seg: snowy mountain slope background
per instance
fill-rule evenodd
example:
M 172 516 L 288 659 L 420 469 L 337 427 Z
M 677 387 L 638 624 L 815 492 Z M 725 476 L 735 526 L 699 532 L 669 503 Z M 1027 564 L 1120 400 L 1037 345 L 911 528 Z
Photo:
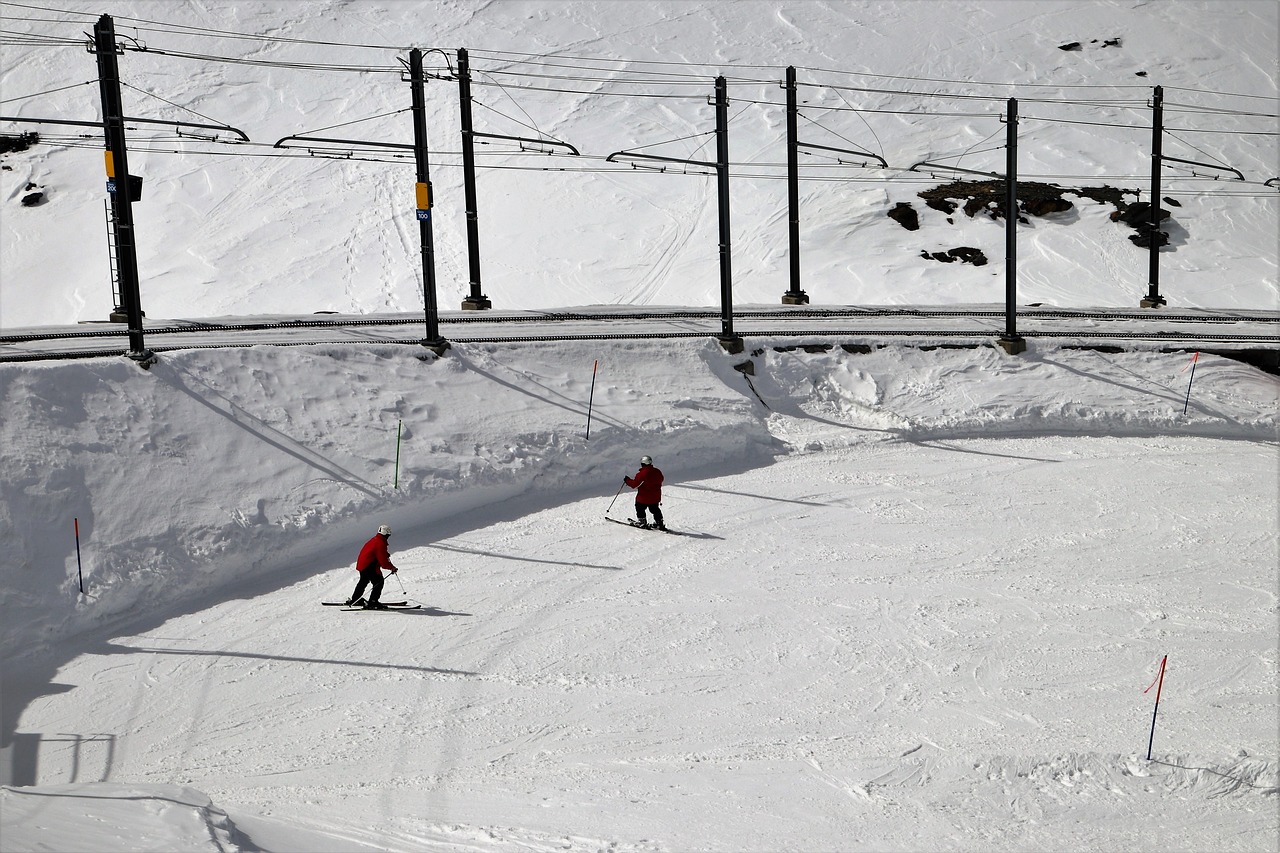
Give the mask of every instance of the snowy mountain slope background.
M 5 850 L 531 850 L 1277 849 L 1277 698 L 1277 380 L 1238 362 L 1203 354 L 1187 401 L 1190 353 L 1090 352 L 1036 340 L 1027 354 L 893 346 L 863 354 L 756 339 L 737 357 L 710 341 L 455 346 L 441 359 L 402 345 L 265 347 L 168 353 L 148 372 L 114 360 L 0 366 L 0 536 L 3 745 L 0 839 Z M 338 42 L 463 45 L 505 85 L 480 96 L 491 132 L 528 133 L 511 115 L 597 155 L 706 132 L 711 75 L 775 79 L 784 64 L 876 74 L 961 94 L 999 94 L 989 117 L 815 113 L 806 133 L 839 132 L 900 168 L 803 185 L 806 289 L 817 303 L 926 304 L 999 300 L 1003 222 L 926 209 L 902 168 L 977 147 L 957 165 L 1000 171 L 1003 98 L 1063 94 L 1060 87 L 1106 85 L 1106 115 L 1145 128 L 1151 84 L 1199 105 L 1274 114 L 1277 15 L 1273 4 L 751 3 L 150 3 L 107 9 L 149 44 L 132 84 L 267 139 L 303 132 L 409 138 L 408 116 L 322 130 L 408 105 L 394 72 L 342 73 L 185 60 L 159 51 L 392 67 L 405 50 L 343 48 Z M 416 310 L 420 304 L 411 165 L 307 159 L 182 141 L 131 161 L 148 182 L 138 211 L 144 304 L 151 320 L 231 313 Z M 710 178 L 665 174 L 486 171 L 479 178 L 486 291 L 498 308 L 716 303 L 715 192 Z M 5 156 L 0 325 L 101 320 L 109 306 L 97 146 L 40 147 Z M 1276 309 L 1276 198 L 1251 185 L 1190 179 L 1167 192 L 1181 201 L 1163 261 L 1171 306 Z M 1019 267 L 1027 302 L 1132 307 L 1145 289 L 1146 257 L 1104 206 L 1080 198 L 1073 213 L 1027 218 Z M 690 103 L 518 91 L 498 70 L 527 69 L 499 51 L 606 59 L 619 76 L 655 61 L 699 64 L 650 69 L 708 80 Z M 1149 132 L 1027 122 L 1023 171 L 1087 173 L 1088 183 L 1145 186 Z M 739 299 L 774 304 L 786 286 L 785 186 L 734 179 L 734 275 Z M 91 56 L 5 42 L 2 76 L 6 113 L 97 115 Z M 441 305 L 452 308 L 467 293 L 453 84 L 430 87 Z M 388 595 L 423 603 L 414 614 L 342 614 L 316 604 L 350 592 L 354 550 L 382 520 L 396 527 Z M 775 85 L 733 83 L 733 160 L 781 161 L 782 117 Z M 607 524 L 630 508 L 619 481 L 646 451 L 667 471 L 670 538 Z M 1277 173 L 1274 136 L 1180 134 L 1201 147 L 1165 153 L 1222 157 L 1255 181 Z M 74 21 L 86 31 L 103 9 L 4 4 L 5 31 Z M 923 261 L 920 250 L 981 246 L 989 267 Z M 181 35 L 174 23 L 304 40 L 270 43 Z M 900 109 L 901 95 L 831 90 L 823 102 Z M 1152 761 L 1145 760 L 1156 670 L 1170 655 Z M 130 90 L 131 115 L 190 116 Z M 701 137 L 648 151 L 701 158 L 713 149 Z M 924 226 L 908 233 L 884 214 L 911 200 Z M 1275 130 L 1275 119 L 1228 115 L 1236 130 Z M 20 207 L 26 182 L 48 190 L 45 205 Z
M 801 255 L 805 290 L 816 304 L 997 303 L 1003 299 L 1004 221 L 930 209 L 917 194 L 974 174 L 909 170 L 922 161 L 1003 174 L 1006 100 L 1019 98 L 1019 177 L 1064 188 L 1071 210 L 1028 218 L 1020 232 L 1019 301 L 1032 304 L 1134 307 L 1147 290 L 1147 252 L 1129 241 L 1132 228 L 1109 220 L 1116 207 L 1075 193 L 1100 188 L 1123 190 L 1124 203 L 1149 199 L 1153 86 L 1166 87 L 1164 155 L 1209 165 L 1165 162 L 1163 188 L 1171 244 L 1162 257 L 1163 289 L 1173 306 L 1276 308 L 1277 190 L 1262 184 L 1280 173 L 1275 120 L 1277 15 L 1269 2 L 946 2 L 942 3 L 690 2 L 616 3 L 410 2 L 187 3 L 170 0 L 111 7 L 122 40 L 140 46 L 119 56 L 128 116 L 232 125 L 253 142 L 219 145 L 147 124 L 130 133 L 130 169 L 146 181 L 135 213 L 144 310 L 150 318 L 278 313 L 412 311 L 422 308 L 420 244 L 413 213 L 415 173 L 411 152 L 276 141 L 297 135 L 411 144 L 410 88 L 399 76 L 409 46 L 422 47 L 428 69 L 447 74 L 445 56 L 464 46 L 471 52 L 475 130 L 498 135 L 554 138 L 577 148 L 582 156 L 513 155 L 516 143 L 481 139 L 476 186 L 483 290 L 497 308 L 535 309 L 594 304 L 713 305 L 719 298 L 715 177 L 640 170 L 604 159 L 620 150 L 692 160 L 714 160 L 713 80 L 720 73 L 729 80 L 733 264 L 736 302 L 777 304 L 788 283 L 784 68 L 798 68 L 801 142 L 878 154 L 889 168 L 869 158 L 807 148 L 802 158 Z M 104 320 L 113 306 L 105 236 L 102 145 L 75 127 L 6 125 L 83 147 L 41 146 L 7 157 L 3 174 L 5 271 L 0 287 L 0 326 Z M 6 115 L 98 120 L 97 66 L 83 43 L 102 9 L 72 2 L 56 9 L 5 3 L 6 30 L 67 40 L 62 46 L 6 39 L 2 77 Z M 469 292 L 456 82 L 439 80 L 427 86 L 439 305 L 456 309 Z M 990 264 L 942 263 L 920 255 L 960 247 L 980 249 Z M 909 232 L 885 214 L 898 203 L 912 204 L 922 229 Z M 47 203 L 26 209 L 13 203 L 36 190 Z M 308 156 L 328 147 L 339 159 Z

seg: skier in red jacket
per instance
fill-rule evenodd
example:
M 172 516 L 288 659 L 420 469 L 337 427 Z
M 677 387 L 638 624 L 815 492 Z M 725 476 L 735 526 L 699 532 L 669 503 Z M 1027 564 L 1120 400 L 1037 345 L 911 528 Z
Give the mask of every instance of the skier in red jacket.
M 379 526 L 378 531 L 362 548 L 357 559 L 356 570 L 360 573 L 359 580 L 351 597 L 344 603 L 348 606 L 362 606 L 366 609 L 388 609 L 379 601 L 384 582 L 382 569 L 386 569 L 393 574 L 399 571 L 389 558 L 388 544 L 391 528 L 384 524 Z M 366 586 L 370 586 L 370 596 L 367 602 L 362 599 L 362 594 Z
M 654 522 L 652 526 L 660 530 L 666 530 L 660 506 L 663 475 L 661 471 L 653 465 L 651 457 L 646 455 L 641 458 L 641 466 L 635 477 L 624 477 L 624 484 L 636 490 L 636 517 L 642 526 L 648 527 L 646 510 L 652 511 Z

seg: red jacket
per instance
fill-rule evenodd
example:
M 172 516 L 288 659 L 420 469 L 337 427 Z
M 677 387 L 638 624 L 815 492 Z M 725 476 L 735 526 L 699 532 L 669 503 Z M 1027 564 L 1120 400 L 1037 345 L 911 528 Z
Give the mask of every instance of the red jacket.
M 634 478 L 625 477 L 624 481 L 627 486 L 638 489 L 636 497 L 636 504 L 658 504 L 661 500 L 661 487 L 663 480 L 663 473 L 653 465 L 646 465 L 641 467 Z
M 361 548 L 355 569 L 359 572 L 377 567 L 393 571 L 399 571 L 390 560 L 386 537 L 381 534 L 376 534 Z

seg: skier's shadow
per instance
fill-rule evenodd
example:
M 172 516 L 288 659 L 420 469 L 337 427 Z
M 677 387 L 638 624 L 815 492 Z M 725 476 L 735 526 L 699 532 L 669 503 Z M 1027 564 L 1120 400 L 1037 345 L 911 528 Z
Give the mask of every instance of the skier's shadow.
M 704 532 L 679 531 L 678 535 L 685 538 L 712 540 L 719 540 L 723 541 L 724 537 Z
M 425 606 L 417 610 L 411 612 L 417 615 L 438 617 L 449 616 L 455 616 L 470 617 L 474 615 L 470 613 L 444 610 L 433 606 Z

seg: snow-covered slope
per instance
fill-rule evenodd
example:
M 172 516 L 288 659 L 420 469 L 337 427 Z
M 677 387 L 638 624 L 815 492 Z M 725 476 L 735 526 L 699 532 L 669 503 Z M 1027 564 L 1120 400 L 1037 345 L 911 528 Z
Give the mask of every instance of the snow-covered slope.
M 125 362 L 3 367 L 4 553 L 3 631 L 9 771 L 24 787 L 4 791 L 4 833 L 16 849 L 39 849 L 74 825 L 92 850 L 138 848 L 113 833 L 123 800 L 162 817 L 137 824 L 153 849 L 520 849 L 718 850 L 1140 847 L 1153 832 L 1173 849 L 1262 849 L 1274 835 L 1275 733 L 1276 379 L 1235 361 L 1202 355 L 1188 404 L 1186 356 L 1161 354 L 887 348 L 864 354 L 762 346 L 746 360 L 707 343 L 460 346 L 425 362 L 405 348 L 267 347 L 170 353 L 149 372 Z M 353 550 L 381 521 L 391 522 L 399 573 L 387 593 L 426 605 L 414 614 L 343 614 L 317 604 L 349 594 Z M 664 504 L 677 538 L 606 524 L 630 508 L 620 480 L 642 452 L 654 455 L 669 477 Z M 1142 753 L 1151 704 L 1141 692 L 1163 653 L 1175 660 L 1155 763 Z
M 410 88 L 399 75 L 409 47 L 422 47 L 430 70 L 446 74 L 458 46 L 471 52 L 476 130 L 505 136 L 548 136 L 576 147 L 581 157 L 514 154 L 511 142 L 480 140 L 477 181 L 482 290 L 500 309 L 600 304 L 716 305 L 719 288 L 716 180 L 671 162 L 664 174 L 604 160 L 620 150 L 696 161 L 714 159 L 713 79 L 729 79 L 733 267 L 737 300 L 776 304 L 789 285 L 784 69 L 798 67 L 801 142 L 877 154 L 888 168 L 869 158 L 805 149 L 800 190 L 802 287 L 815 302 L 841 304 L 983 303 L 1003 300 L 1004 222 L 927 208 L 918 193 L 973 174 L 909 169 L 922 161 L 1003 174 L 1006 99 L 1019 98 L 1018 173 L 1023 180 L 1061 185 L 1072 210 L 1028 219 L 1019 229 L 1019 301 L 1054 305 L 1134 307 L 1147 290 L 1147 252 L 1128 241 L 1133 229 L 1109 219 L 1116 207 L 1075 193 L 1105 186 L 1125 190 L 1123 201 L 1149 200 L 1153 86 L 1166 88 L 1164 155 L 1217 168 L 1167 161 L 1162 191 L 1171 243 L 1162 256 L 1162 292 L 1174 306 L 1277 308 L 1277 190 L 1262 183 L 1280 173 L 1276 133 L 1277 12 L 1273 2 L 1023 2 L 847 3 L 702 0 L 621 5 L 613 2 L 411 2 L 205 3 L 168 1 L 115 3 L 110 9 L 123 41 L 148 48 L 119 56 L 129 116 L 235 126 L 253 142 L 219 145 L 143 124 L 131 134 L 130 168 L 147 182 L 135 212 L 144 310 L 150 318 L 279 313 L 409 311 L 421 308 L 422 267 L 411 152 L 298 143 L 281 150 L 272 144 L 295 135 L 411 143 Z M 104 216 L 101 142 L 79 128 L 10 123 L 6 132 L 37 130 L 52 143 L 5 157 L 0 326 L 104 320 L 112 306 Z M 71 2 L 54 13 L 7 5 L 6 30 L 65 38 L 61 46 L 10 39 L 2 47 L 6 115 L 96 120 L 100 113 L 94 59 L 82 44 L 102 8 Z M 439 304 L 456 309 L 470 292 L 456 83 L 438 79 L 427 90 Z M 959 247 L 979 248 L 990 264 L 943 263 L 920 256 Z M 921 217 L 921 230 L 908 232 L 885 214 L 898 203 L 910 203 Z M 46 194 L 45 205 L 21 207 L 30 186 Z M 340 159 L 312 158 L 307 149 L 337 147 Z
M 146 372 L 124 359 L 0 366 L 0 846 L 7 850 L 772 850 L 1277 849 L 1278 381 L 1214 354 L 1088 351 L 1035 339 L 1028 352 L 893 346 L 858 352 L 755 339 L 736 357 L 710 340 L 453 346 L 444 356 L 388 344 L 173 351 Z M 421 270 L 411 160 L 320 159 L 270 146 L 292 133 L 409 141 L 408 92 L 397 64 L 411 46 L 471 51 L 478 130 L 568 140 L 583 156 L 516 155 L 483 145 L 479 206 L 485 292 L 498 308 L 718 303 L 715 179 L 605 164 L 614 150 L 710 159 L 711 78 L 729 78 L 735 292 L 740 303 L 776 303 L 788 284 L 781 69 L 800 68 L 803 141 L 875 152 L 890 168 L 842 167 L 809 152 L 801 184 L 804 288 L 817 303 L 929 305 L 1001 300 L 1004 222 L 927 207 L 917 194 L 958 176 L 908 171 L 919 160 L 1001 172 L 1005 99 L 1020 99 L 1019 175 L 1074 190 L 1148 187 L 1152 85 L 1166 86 L 1167 155 L 1240 168 L 1243 183 L 1168 163 L 1171 245 L 1160 259 L 1171 306 L 1277 309 L 1276 113 L 1277 7 L 1271 2 L 573 2 L 165 2 L 1 4 L 0 77 L 5 115 L 97 118 L 97 80 L 82 36 L 105 10 L 139 47 L 120 55 L 129 115 L 231 123 L 254 141 L 234 146 L 132 130 L 131 170 L 147 179 L 136 213 L 144 306 L 150 319 L 261 313 L 419 311 Z M 4 156 L 0 180 L 0 327 L 102 320 L 111 308 L 99 140 L 44 126 L 47 144 Z M 1146 258 L 1107 204 L 1067 191 L 1074 208 L 1019 225 L 1020 302 L 1133 307 L 1147 289 Z M 428 88 L 440 305 L 455 309 L 468 290 L 455 83 L 435 80 Z M 422 603 L 413 614 L 344 613 L 317 605 L 349 594 L 355 550 L 382 521 L 395 527 L 389 595 Z M 645 452 L 666 471 L 669 537 L 608 524 L 632 503 L 620 480 Z M 940 263 L 920 253 L 980 247 L 991 264 Z M 1146 758 L 1158 666 L 1169 655 L 1151 761 Z M 916 208 L 922 228 L 908 232 L 885 214 L 902 201 Z

